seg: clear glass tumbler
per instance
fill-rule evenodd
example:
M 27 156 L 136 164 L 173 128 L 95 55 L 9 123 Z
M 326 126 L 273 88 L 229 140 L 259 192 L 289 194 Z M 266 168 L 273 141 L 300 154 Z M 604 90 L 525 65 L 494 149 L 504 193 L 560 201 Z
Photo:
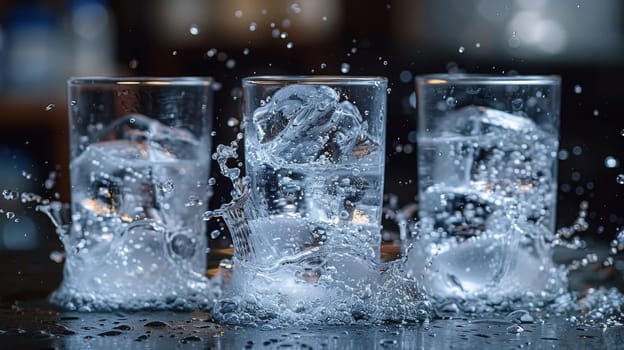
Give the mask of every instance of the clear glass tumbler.
M 554 234 L 557 179 L 557 156 L 559 128 L 560 78 L 553 76 L 499 76 L 459 74 L 417 76 L 416 85 L 418 100 L 418 169 L 420 227 L 409 260 L 414 273 L 423 278 L 424 287 L 433 295 L 465 298 L 482 294 L 507 294 L 513 292 L 533 292 L 543 290 L 548 282 L 548 270 L 551 266 L 551 253 L 546 241 Z
M 193 300 L 204 304 L 207 237 L 201 215 L 205 211 L 209 193 L 208 183 L 210 168 L 212 113 L 212 91 L 210 78 L 88 77 L 68 79 L 71 194 L 72 220 L 69 231 L 61 235 L 66 251 L 63 283 L 53 296 L 53 301 L 71 308 L 86 309 L 193 307 Z
M 384 171 L 387 80 L 379 77 L 287 76 L 264 76 L 244 78 L 245 163 L 247 176 L 250 180 L 251 205 L 245 205 L 250 231 L 244 237 L 234 236 L 236 256 L 234 274 L 241 292 L 255 295 L 265 312 L 278 313 L 277 310 L 302 308 L 309 311 L 310 318 L 314 317 L 313 307 L 330 305 L 354 294 L 351 290 L 369 291 L 376 286 L 376 264 L 380 255 L 382 202 Z

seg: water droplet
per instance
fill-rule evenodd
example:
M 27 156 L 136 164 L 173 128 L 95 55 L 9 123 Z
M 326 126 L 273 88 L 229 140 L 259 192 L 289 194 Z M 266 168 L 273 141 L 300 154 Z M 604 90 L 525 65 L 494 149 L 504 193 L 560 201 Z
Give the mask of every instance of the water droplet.
M 478 41 L 475 45 L 476 48 L 480 48 L 481 46 L 481 45 Z
M 50 111 L 55 108 L 55 104 L 51 103 L 49 104 L 45 107 L 46 112 L 47 111 Z
M 277 29 L 273 29 L 271 33 L 273 38 L 278 38 L 280 34 L 280 30 L 276 28 Z
M 593 112 L 593 116 L 599 116 L 599 111 L 598 109 L 594 109 Z
M 327 21 L 328 17 L 327 19 L 327 16 L 323 16 L 321 17 L 322 21 Z
M 206 52 L 206 55 L 209 57 L 214 57 L 218 52 L 219 51 L 215 48 L 212 48 L 210 49 Z
M 134 118 L 130 118 L 129 121 L 129 123 L 134 124 L 136 121 L 136 119 Z
M 296 14 L 298 14 L 302 12 L 301 8 L 300 4 L 299 4 L 295 2 L 290 5 L 290 11 Z
M 221 232 L 220 230 L 213 230 L 210 234 L 211 239 L 216 239 L 220 236 Z
M 326 63 L 321 63 L 320 66 L 321 69 L 325 69 L 327 65 Z M 624 134 L 624 130 L 623 128 L 623 132 Z
M 210 177 L 212 178 L 209 178 L 208 183 L 208 185 L 213 186 L 216 184 L 216 179 L 214 177 Z
M 7 211 L 9 212 L 6 212 L 6 218 L 9 220 L 13 219 L 14 217 L 15 219 L 15 213 L 11 211 Z
M 350 65 L 347 63 L 342 63 L 340 69 L 341 73 L 345 74 L 349 73 L 350 69 Z
M 458 48 L 458 52 L 461 54 L 464 53 L 465 49 L 463 46 L 461 46 Z
M 446 100 L 446 104 L 451 107 L 454 107 L 456 103 L 456 99 L 453 97 L 448 97 Z
M 289 28 L 291 27 L 291 23 L 290 19 L 287 18 L 282 21 L 282 27 L 285 28 Z
M 249 26 L 249 30 L 253 32 L 256 31 L 257 27 L 257 23 L 255 22 L 251 22 Z
M 65 254 L 62 252 L 56 251 L 52 251 L 49 255 L 50 260 L 54 261 L 56 263 L 62 263 L 65 257 Z
M 198 35 L 200 32 L 199 26 L 196 24 L 191 24 L 189 28 L 189 33 L 194 36 Z
M 176 51 L 178 50 L 173 50 L 172 53 L 173 56 L 176 56 L 178 52 Z
M 234 16 L 237 18 L 242 18 L 243 14 L 243 11 L 241 10 L 237 10 L 234 12 Z
M 574 92 L 577 94 L 581 94 L 582 92 L 582 88 L 581 86 L 577 84 L 577 85 L 574 86 Z
M 32 174 L 29 173 L 25 171 L 21 171 L 23 172 L 21 173 L 23 177 L 29 180 L 32 178 Z
M 136 69 L 138 67 L 139 61 L 136 59 L 131 59 L 128 64 L 129 68 L 132 69 Z
M 2 193 L 3 196 L 5 200 L 13 200 L 17 198 L 18 197 L 18 193 L 14 191 L 9 191 L 11 190 L 4 189 Z
M 238 125 L 239 125 L 239 120 L 234 117 L 229 117 L 227 121 L 227 126 L 230 127 L 234 127 Z
M 616 179 L 617 183 L 624 185 L 624 172 L 623 174 L 619 174 Z
M 401 82 L 406 83 L 411 83 L 412 81 L 413 76 L 411 72 L 406 70 L 402 70 L 404 71 L 401 71 L 399 77 Z
M 286 32 L 281 32 L 280 34 L 280 38 L 282 39 L 286 39 L 288 37 L 288 33 Z
M 236 61 L 233 59 L 228 59 L 225 64 L 226 68 L 229 69 L 233 69 L 236 65 Z
M 388 95 L 391 93 L 392 89 L 391 88 L 387 88 L 386 90 Z
M 243 51 L 243 55 L 248 55 L 250 51 L 250 49 L 248 48 L 244 48 Z
M 607 156 L 604 161 L 605 167 L 610 168 L 614 168 L 618 166 L 619 165 L 619 161 L 615 158 L 611 156 Z
M 217 135 L 217 132 L 215 131 L 213 131 L 209 134 L 214 137 L 215 136 Z
M 294 45 L 293 44 L 292 42 L 288 42 L 286 45 L 286 46 L 288 49 L 292 49 Z

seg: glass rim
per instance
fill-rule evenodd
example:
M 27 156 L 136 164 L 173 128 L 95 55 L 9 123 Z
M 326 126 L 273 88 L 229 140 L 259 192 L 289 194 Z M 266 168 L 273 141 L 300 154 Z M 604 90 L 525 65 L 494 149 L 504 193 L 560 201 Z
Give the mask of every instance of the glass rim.
M 145 76 L 133 77 L 131 76 L 86 76 L 82 77 L 72 77 L 68 78 L 67 83 L 69 85 L 127 85 L 162 86 L 208 86 L 214 83 L 214 79 L 209 76 L 202 77 L 198 76 L 159 77 Z
M 330 85 L 335 85 L 339 84 L 346 85 L 366 85 L 382 83 L 386 84 L 388 80 L 386 77 L 380 76 L 352 76 L 330 75 L 263 75 L 259 76 L 251 76 L 243 78 L 242 81 L 243 86 L 260 85 L 295 84 L 293 83 L 315 85 L 319 84 Z
M 432 74 L 418 75 L 414 78 L 418 85 L 506 85 L 561 85 L 561 77 L 557 75 L 522 75 L 508 76 L 488 74 L 454 73 L 445 74 L 441 73 L 439 74 Z

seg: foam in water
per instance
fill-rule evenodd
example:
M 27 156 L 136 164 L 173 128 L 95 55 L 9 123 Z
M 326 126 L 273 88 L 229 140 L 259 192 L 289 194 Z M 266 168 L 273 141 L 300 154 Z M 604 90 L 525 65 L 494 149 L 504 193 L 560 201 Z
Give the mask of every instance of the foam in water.
M 62 216 L 59 205 L 40 208 L 56 221 L 66 253 L 63 284 L 51 297 L 52 301 L 69 309 L 90 310 L 153 308 L 185 308 L 205 307 L 211 303 L 214 286 L 205 276 L 207 238 L 200 218 L 203 210 L 195 205 L 188 205 L 189 200 L 206 201 L 207 194 L 199 194 L 208 178 L 208 164 L 198 152 L 199 141 L 185 130 L 170 128 L 141 115 L 131 115 L 115 121 L 101 133 L 100 142 L 90 144 L 70 164 L 73 192 L 71 225 Z

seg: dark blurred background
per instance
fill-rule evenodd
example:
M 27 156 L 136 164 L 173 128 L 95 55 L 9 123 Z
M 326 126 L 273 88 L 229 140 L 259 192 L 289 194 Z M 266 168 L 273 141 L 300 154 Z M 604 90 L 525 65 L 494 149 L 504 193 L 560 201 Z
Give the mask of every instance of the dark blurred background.
M 623 184 L 616 183 L 617 174 L 624 173 L 624 121 L 620 112 L 624 109 L 624 4 L 618 0 L 587 1 L 550 0 L 415 0 L 371 1 L 345 0 L 132 0 L 62 0 L 20 1 L 0 1 L 0 189 L 21 192 L 32 192 L 69 202 L 67 127 L 65 85 L 66 77 L 87 75 L 212 76 L 216 79 L 215 127 L 217 134 L 213 144 L 229 142 L 240 129 L 240 78 L 258 74 L 311 74 L 380 75 L 389 77 L 386 192 L 397 194 L 401 206 L 414 201 L 417 194 L 416 176 L 415 101 L 413 78 L 417 74 L 460 71 L 499 74 L 557 74 L 563 77 L 559 177 L 558 226 L 570 225 L 576 217 L 580 201 L 589 201 L 589 230 L 582 235 L 596 239 L 606 248 L 624 223 Z M 62 249 L 51 224 L 30 206 L 0 196 L 0 283 L 3 296 L 43 296 L 60 282 L 62 265 L 50 261 L 50 253 Z M 229 197 L 219 183 L 210 206 L 214 208 Z M 214 166 L 213 175 L 222 183 Z

